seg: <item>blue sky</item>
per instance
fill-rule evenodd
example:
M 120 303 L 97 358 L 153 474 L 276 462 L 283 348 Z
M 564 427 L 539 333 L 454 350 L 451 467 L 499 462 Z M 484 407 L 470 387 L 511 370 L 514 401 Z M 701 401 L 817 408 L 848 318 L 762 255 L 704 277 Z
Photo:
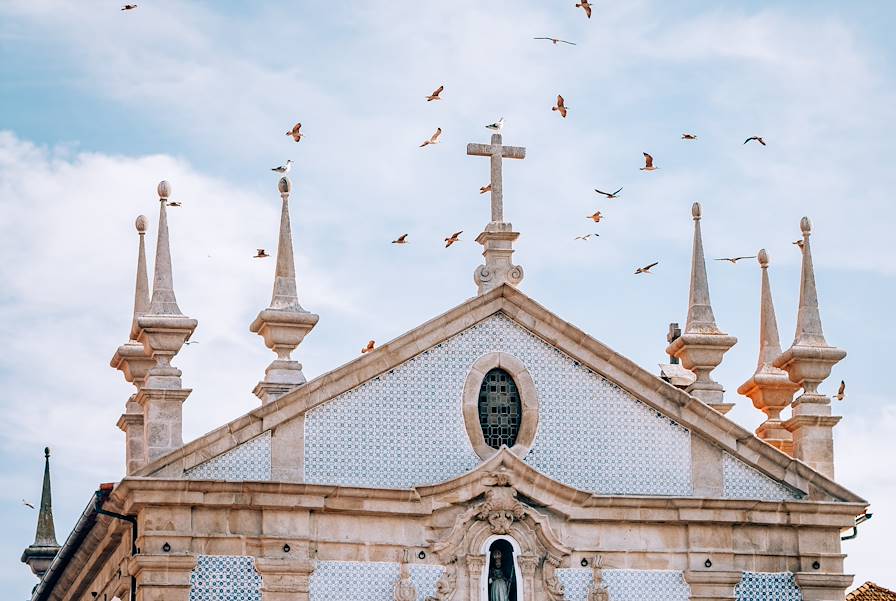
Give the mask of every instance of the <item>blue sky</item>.
M 488 220 L 488 206 L 477 190 L 487 181 L 487 161 L 465 156 L 465 143 L 488 141 L 484 124 L 505 116 L 505 143 L 527 146 L 527 158 L 505 166 L 505 214 L 521 234 L 515 259 L 527 272 L 520 288 L 553 311 L 651 370 L 663 359 L 667 324 L 685 319 L 693 200 L 702 201 L 708 257 L 768 251 L 783 345 L 790 343 L 796 313 L 799 255 L 792 247 L 803 214 L 814 221 L 813 249 L 827 340 L 849 352 L 825 386 L 847 379 L 850 398 L 834 408 L 844 419 L 835 431 L 838 480 L 870 500 L 876 517 L 844 549 L 857 584 L 869 579 L 896 588 L 885 552 L 896 533 L 896 479 L 887 469 L 896 436 L 896 405 L 886 379 L 894 330 L 889 319 L 896 270 L 892 246 L 894 173 L 886 153 L 895 134 L 896 74 L 891 28 L 896 8 L 881 2 L 633 2 L 597 4 L 590 22 L 568 2 L 501 1 L 320 3 L 146 2 L 128 14 L 110 2 L 11 1 L 0 5 L 0 263 L 0 337 L 7 347 L 0 365 L 0 525 L 0 590 L 21 595 L 35 582 L 17 557 L 32 540 L 35 516 L 20 503 L 39 496 L 42 447 L 53 446 L 57 530 L 62 541 L 98 483 L 122 476 L 122 435 L 114 425 L 131 388 L 107 364 L 128 333 L 136 241 L 132 222 L 140 212 L 150 216 L 150 248 L 155 238 L 155 183 L 167 178 L 184 206 L 171 216 L 176 291 L 182 310 L 199 321 L 197 341 L 175 360 L 194 391 L 185 406 L 185 438 L 193 438 L 256 406 L 250 391 L 272 357 L 247 326 L 269 299 L 273 264 L 248 259 L 258 246 L 274 247 L 279 201 L 270 167 L 294 159 L 292 209 L 301 301 L 322 318 L 296 354 L 311 378 L 353 358 L 366 339 L 389 340 L 470 297 L 481 248 L 472 241 Z M 762 416 L 734 391 L 752 372 L 756 360 L 759 269 L 753 261 L 732 265 L 710 262 L 709 277 L 717 321 L 739 340 L 715 374 L 737 404 L 731 417 L 752 429 Z M 572 109 L 565 121 L 549 110 L 558 92 Z M 282 134 L 299 119 L 307 138 L 297 145 Z M 660 259 L 655 276 L 634 278 L 633 267 Z M 641 151 L 652 152 L 660 171 L 640 173 Z M 590 190 L 621 187 L 622 198 L 604 202 Z M 465 241 L 446 251 L 439 241 L 460 228 Z M 445 130 L 438 147 L 417 148 L 438 126 Z M 533 41 L 542 34 L 571 39 L 576 47 Z M 443 101 L 427 104 L 421 98 L 444 82 Z M 583 218 L 599 208 L 607 218 L 595 227 Z M 768 147 L 741 144 L 753 134 L 766 136 Z M 406 231 L 412 243 L 398 249 L 388 242 Z M 601 232 L 595 242 L 574 242 L 575 234 Z M 700 135 L 694 144 L 679 140 L 685 130 Z

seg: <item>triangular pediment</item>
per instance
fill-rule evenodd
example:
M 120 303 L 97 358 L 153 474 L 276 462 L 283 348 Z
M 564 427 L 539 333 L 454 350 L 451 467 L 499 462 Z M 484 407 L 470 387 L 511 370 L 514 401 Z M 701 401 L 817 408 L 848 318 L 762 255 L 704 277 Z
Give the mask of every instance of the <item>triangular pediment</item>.
M 472 299 L 363 356 L 206 435 L 144 468 L 137 475 L 182 476 L 185 470 L 215 474 L 199 467 L 227 453 L 239 455 L 239 446 L 264 433 L 274 431 L 302 419 L 306 461 L 304 477 L 307 482 L 326 483 L 326 470 L 315 471 L 314 453 L 327 451 L 306 446 L 326 434 L 315 430 L 327 414 L 352 433 L 351 420 L 356 413 L 341 406 L 364 407 L 369 397 L 362 391 L 381 389 L 389 378 L 412 363 L 451 361 L 459 340 L 499 336 L 531 351 L 556 355 L 556 359 L 542 361 L 558 371 L 557 378 L 578 377 L 580 386 L 599 387 L 602 396 L 617 395 L 619 405 L 630 408 L 664 435 L 694 438 L 718 455 L 725 469 L 742 483 L 756 487 L 764 500 L 800 498 L 800 491 L 816 498 L 854 502 L 863 500 L 804 464 L 778 451 L 694 397 L 674 387 L 563 320 L 514 288 L 504 286 Z M 451 481 L 484 465 L 466 441 L 457 440 L 457 449 L 466 454 L 444 471 L 437 464 L 444 459 L 433 453 L 422 480 L 388 480 L 382 488 L 425 488 L 432 482 Z M 538 436 L 522 463 L 537 473 L 581 494 L 590 484 L 574 473 L 574 463 L 566 463 L 567 476 L 550 471 L 555 465 L 549 451 L 538 446 Z M 700 492 L 686 490 L 684 480 L 671 482 L 668 488 L 655 493 L 621 488 L 617 477 L 606 491 L 591 485 L 590 493 L 604 494 L 686 496 Z M 396 414 L 412 414 L 398 429 L 428 416 L 413 414 L 415 398 L 394 399 Z M 337 482 L 333 484 L 375 487 L 370 481 Z M 400 457 L 388 457 L 401 469 L 407 467 Z M 472 345 L 474 355 L 487 347 Z M 683 462 L 686 453 L 681 447 L 677 455 Z M 552 374 L 536 375 L 536 379 L 547 380 Z M 278 479 L 278 467 L 274 465 L 273 479 Z M 689 463 L 692 450 L 688 445 L 686 458 Z M 223 465 L 234 464 L 234 460 L 218 461 Z M 377 399 L 389 397 L 383 389 Z M 419 449 L 409 448 L 408 453 L 419 453 Z M 637 426 L 630 435 L 638 437 Z

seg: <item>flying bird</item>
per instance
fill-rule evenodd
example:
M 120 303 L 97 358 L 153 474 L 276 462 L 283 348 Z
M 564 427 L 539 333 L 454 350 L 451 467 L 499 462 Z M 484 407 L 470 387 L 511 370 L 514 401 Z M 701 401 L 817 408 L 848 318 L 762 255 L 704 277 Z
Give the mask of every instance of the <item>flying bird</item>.
M 125 4 L 121 9 L 121 11 L 127 11 L 135 9 L 139 5 L 133 4 Z
M 197 340 L 189 340 L 191 341 L 187 341 L 183 344 L 187 345 L 190 345 L 199 343 L 199 341 Z
M 580 240 L 587 241 L 592 236 L 599 236 L 599 234 L 595 233 L 591 233 L 584 235 L 575 237 L 575 240 Z
M 483 194 L 491 191 L 492 187 L 491 183 L 490 183 L 485 186 L 480 187 L 480 194 Z
M 580 7 L 584 10 L 586 15 L 590 20 L 592 13 L 592 8 L 589 0 L 582 0 L 574 6 L 578 7 L 576 8 Z
M 558 43 L 563 43 L 571 45 L 576 45 L 575 43 L 571 42 L 561 39 L 550 37 L 535 37 L 532 39 L 539 40 L 549 40 L 555 45 Z
M 364 348 L 361 349 L 361 354 L 364 354 L 373 351 L 375 347 L 375 341 L 373 340 L 369 340 L 367 344 Z
M 496 122 L 485 126 L 485 128 L 497 131 L 503 130 L 502 129 L 504 125 L 504 118 L 502 117 Z
M 166 203 L 166 206 L 175 208 L 177 207 L 181 207 L 182 203 L 178 201 L 170 201 Z
M 804 241 L 801 239 L 794 241 L 792 244 L 796 245 L 799 249 L 802 249 L 804 246 Z
M 401 234 L 397 239 L 392 241 L 393 244 L 406 244 L 408 243 L 407 238 L 408 234 Z
M 593 214 L 585 217 L 592 220 L 596 223 L 601 221 L 602 217 L 603 217 L 600 211 L 597 211 Z
M 445 248 L 449 247 L 456 242 L 460 240 L 459 237 L 463 232 L 459 231 L 454 233 L 448 238 L 444 238 L 445 244 Z
M 643 155 L 645 159 L 645 166 L 638 169 L 642 170 L 650 171 L 658 169 L 653 165 L 653 157 L 649 154 L 643 151 Z
M 682 140 L 695 140 L 697 139 L 697 135 L 689 133 L 683 133 L 681 137 Z
M 838 390 L 837 394 L 835 396 L 836 399 L 841 401 L 844 400 L 845 396 L 845 390 L 846 386 L 844 380 L 841 380 Z
M 295 142 L 299 142 L 302 138 L 304 134 L 300 133 L 301 126 L 303 125 L 299 122 L 294 125 L 292 129 L 286 132 L 286 136 L 292 136 Z
M 285 174 L 289 173 L 292 167 L 293 162 L 291 159 L 286 161 L 286 164 L 270 169 L 273 171 L 278 173 Z
M 567 115 L 568 109 L 565 105 L 564 98 L 560 95 L 557 96 L 556 106 L 552 106 L 552 111 L 558 111 L 564 119 Z
M 428 145 L 435 144 L 439 143 L 438 139 L 442 132 L 440 126 L 431 137 L 420 145 L 421 148 Z
M 659 263 L 657 261 L 646 266 L 637 268 L 634 273 L 635 275 L 640 274 L 650 274 L 653 272 L 649 271 Z
M 262 248 L 258 248 L 260 249 L 257 249 L 257 254 L 252 258 L 266 258 L 271 256 Z
M 595 189 L 595 192 L 602 195 L 609 199 L 617 198 L 619 193 L 624 188 L 620 187 L 619 189 L 614 192 L 610 193 L 602 191 L 598 190 L 600 189 Z
M 439 87 L 426 97 L 427 102 L 441 99 L 439 95 L 444 89 L 444 85 L 440 85 Z
M 756 256 L 739 256 L 737 257 L 732 257 L 718 258 L 714 260 L 719 261 L 726 261 L 734 264 L 738 261 L 744 259 L 756 258 Z
M 27 507 L 33 509 L 35 509 L 35 506 L 32 504 L 23 499 L 22 500 L 22 504 Z
M 761 136 L 751 136 L 744 141 L 744 145 L 751 141 L 756 141 L 763 146 L 766 146 L 766 144 Z

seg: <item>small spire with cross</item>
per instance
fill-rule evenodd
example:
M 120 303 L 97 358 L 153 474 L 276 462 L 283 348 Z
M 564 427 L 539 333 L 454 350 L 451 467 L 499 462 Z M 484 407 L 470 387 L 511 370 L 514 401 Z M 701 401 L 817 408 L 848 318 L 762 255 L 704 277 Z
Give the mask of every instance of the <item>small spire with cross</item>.
M 504 158 L 525 159 L 525 147 L 503 146 L 501 134 L 496 133 L 491 136 L 491 144 L 471 143 L 467 145 L 467 154 L 471 156 L 490 156 L 491 218 L 485 229 L 475 240 L 484 246 L 485 264 L 478 267 L 474 273 L 474 280 L 478 287 L 478 294 L 483 294 L 505 283 L 515 287 L 523 279 L 523 271 L 521 267 L 512 264 L 511 257 L 513 252 L 512 244 L 519 236 L 519 232 L 514 232 L 510 223 L 504 222 L 503 207 L 503 189 L 502 162 Z

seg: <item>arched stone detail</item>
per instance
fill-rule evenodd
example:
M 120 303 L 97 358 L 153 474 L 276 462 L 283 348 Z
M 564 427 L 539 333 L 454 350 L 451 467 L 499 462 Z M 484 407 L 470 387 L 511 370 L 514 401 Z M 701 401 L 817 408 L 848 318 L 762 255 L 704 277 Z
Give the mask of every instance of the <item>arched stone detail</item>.
M 484 549 L 490 540 L 499 537 L 512 538 L 519 548 L 518 562 L 523 578 L 523 598 L 519 601 L 531 601 L 546 599 L 550 601 L 563 601 L 563 588 L 554 571 L 567 563 L 572 550 L 560 542 L 551 527 L 547 517 L 517 499 L 517 492 L 510 484 L 510 475 L 503 471 L 487 475 L 495 484 L 485 489 L 485 500 L 469 508 L 457 517 L 449 533 L 431 546 L 432 551 L 446 567 L 446 572 L 437 587 L 440 601 L 448 601 L 453 598 L 457 587 L 456 577 L 458 569 L 466 574 L 467 596 L 472 601 L 479 601 L 482 573 L 487 563 Z M 453 585 L 449 592 L 448 582 L 449 578 Z
M 466 429 L 474 450 L 481 459 L 487 460 L 499 451 L 486 444 L 480 423 L 478 411 L 478 400 L 481 385 L 486 374 L 492 369 L 499 368 L 507 372 L 513 379 L 520 397 L 522 417 L 518 434 L 514 446 L 509 449 L 521 459 L 527 455 L 534 442 L 538 427 L 539 405 L 537 390 L 534 381 L 525 365 L 517 358 L 505 352 L 489 352 L 474 362 L 469 371 L 463 388 L 462 409 Z

